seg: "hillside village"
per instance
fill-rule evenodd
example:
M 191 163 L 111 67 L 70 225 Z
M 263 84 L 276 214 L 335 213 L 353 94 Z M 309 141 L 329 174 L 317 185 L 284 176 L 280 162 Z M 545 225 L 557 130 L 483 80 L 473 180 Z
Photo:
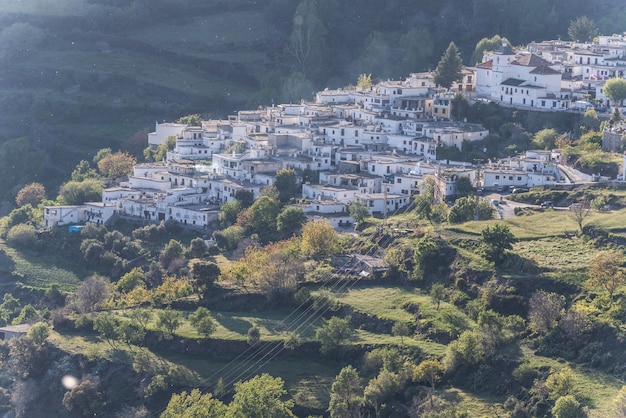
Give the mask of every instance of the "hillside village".
M 197 126 L 175 123 L 156 123 L 154 132 L 149 134 L 148 143 L 154 147 L 175 136 L 176 143 L 163 162 L 137 164 L 128 179 L 104 190 L 101 201 L 77 206 L 45 207 L 44 222 L 46 227 L 87 222 L 105 224 L 115 217 L 133 217 L 149 221 L 172 220 L 190 226 L 207 229 L 217 218 L 220 205 L 234 199 L 237 190 L 248 189 L 258 198 L 263 187 L 273 186 L 278 170 L 293 169 L 302 184 L 302 196 L 297 203 L 311 219 L 326 217 L 336 229 L 353 227 L 354 221 L 348 214 L 347 206 L 356 200 L 362 201 L 372 215 L 393 212 L 409 205 L 413 195 L 420 192 L 428 175 L 435 179 L 437 199 L 451 201 L 457 196 L 456 183 L 461 176 L 469 177 L 473 187 L 491 189 L 515 187 L 560 186 L 571 184 L 580 178 L 562 169 L 560 151 L 528 151 L 523 155 L 498 161 L 459 162 L 436 159 L 436 147 L 455 147 L 461 150 L 463 143 L 484 140 L 490 133 L 482 125 L 454 119 L 453 98 L 459 91 L 471 101 L 491 101 L 506 107 L 542 111 L 579 111 L 594 106 L 601 112 L 614 104 L 603 94 L 602 86 L 608 78 L 624 77 L 626 65 L 626 38 L 622 36 L 600 36 L 596 43 L 553 41 L 529 44 L 525 49 L 514 51 L 505 45 L 493 52 L 485 52 L 482 64 L 464 68 L 462 79 L 448 91 L 437 86 L 432 72 L 414 73 L 402 81 L 383 80 L 369 88 L 352 87 L 318 92 L 314 101 L 279 105 L 253 110 L 240 111 L 226 120 L 205 120 Z M 612 126 L 605 134 L 607 145 L 621 141 L 621 128 Z M 303 179 L 304 172 L 317 172 L 319 183 Z M 609 180 L 589 177 L 590 181 Z

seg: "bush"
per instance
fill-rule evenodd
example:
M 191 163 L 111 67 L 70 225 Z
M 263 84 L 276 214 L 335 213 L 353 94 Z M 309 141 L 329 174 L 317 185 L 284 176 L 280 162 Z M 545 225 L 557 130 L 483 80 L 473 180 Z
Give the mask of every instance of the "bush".
M 7 244 L 12 247 L 25 249 L 32 248 L 36 247 L 37 241 L 38 243 L 37 234 L 35 228 L 31 225 L 23 224 L 19 224 L 12 227 L 9 231 L 6 238 Z

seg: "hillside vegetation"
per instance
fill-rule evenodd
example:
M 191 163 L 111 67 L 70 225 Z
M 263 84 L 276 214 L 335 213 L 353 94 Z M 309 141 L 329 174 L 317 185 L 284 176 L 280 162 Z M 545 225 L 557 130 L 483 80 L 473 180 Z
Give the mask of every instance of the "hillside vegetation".
M 7 400 L 3 408 L 20 416 L 82 416 L 95 413 L 115 416 L 181 415 L 186 408 L 208 402 L 224 415 L 245 407 L 243 390 L 260 390 L 289 416 L 340 414 L 338 381 L 351 378 L 353 410 L 385 417 L 448 416 L 557 416 L 565 403 L 583 417 L 619 416 L 626 366 L 623 349 L 624 303 L 624 210 L 591 211 L 580 230 L 570 210 L 537 210 L 503 221 L 430 224 L 413 206 L 387 218 L 384 228 L 379 219 L 365 218 L 360 234 L 338 235 L 322 221 L 312 221 L 291 239 L 261 245 L 244 222 L 236 249 L 208 248 L 196 234 L 171 223 L 143 226 L 119 222 L 110 228 L 89 224 L 78 233 L 60 229 L 38 236 L 25 248 L 15 236 L 24 224 L 13 225 L 2 244 L 3 290 L 0 317 L 6 324 L 35 323 L 28 336 L 0 344 L 3 365 L 0 384 Z M 350 268 L 354 253 L 386 260 L 386 271 L 368 276 Z M 564 200 L 583 195 L 592 200 L 609 194 L 617 206 L 623 190 L 592 187 L 565 192 Z M 76 379 L 77 386 L 50 385 L 66 375 Z M 532 200 L 538 189 L 515 196 Z M 198 389 L 191 401 L 178 403 Z M 222 225 L 221 235 L 235 226 Z M 263 380 L 265 389 L 252 389 Z

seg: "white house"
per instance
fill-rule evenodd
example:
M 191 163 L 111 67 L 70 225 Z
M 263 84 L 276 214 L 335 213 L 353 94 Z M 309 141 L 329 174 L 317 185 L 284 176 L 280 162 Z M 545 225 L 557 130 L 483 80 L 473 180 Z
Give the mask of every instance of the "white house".
M 48 206 L 44 207 L 44 226 L 47 227 L 60 226 L 78 223 L 83 223 L 86 219 L 85 206 L 81 205 L 74 205 L 72 206 Z
M 155 123 L 155 131 L 148 134 L 148 144 L 153 146 L 157 146 L 166 141 L 168 137 L 172 136 L 177 137 L 181 135 L 184 130 L 187 126 L 186 124 L 172 123 Z

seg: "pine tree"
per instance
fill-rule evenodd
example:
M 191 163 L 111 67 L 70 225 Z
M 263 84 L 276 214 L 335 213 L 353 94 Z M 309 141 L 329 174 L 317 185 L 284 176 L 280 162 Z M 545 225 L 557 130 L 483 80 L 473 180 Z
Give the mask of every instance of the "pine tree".
M 461 57 L 459 51 L 454 42 L 450 42 L 448 47 L 437 66 L 435 72 L 434 80 L 436 84 L 445 88 L 450 88 L 453 82 L 461 79 L 463 66 Z

